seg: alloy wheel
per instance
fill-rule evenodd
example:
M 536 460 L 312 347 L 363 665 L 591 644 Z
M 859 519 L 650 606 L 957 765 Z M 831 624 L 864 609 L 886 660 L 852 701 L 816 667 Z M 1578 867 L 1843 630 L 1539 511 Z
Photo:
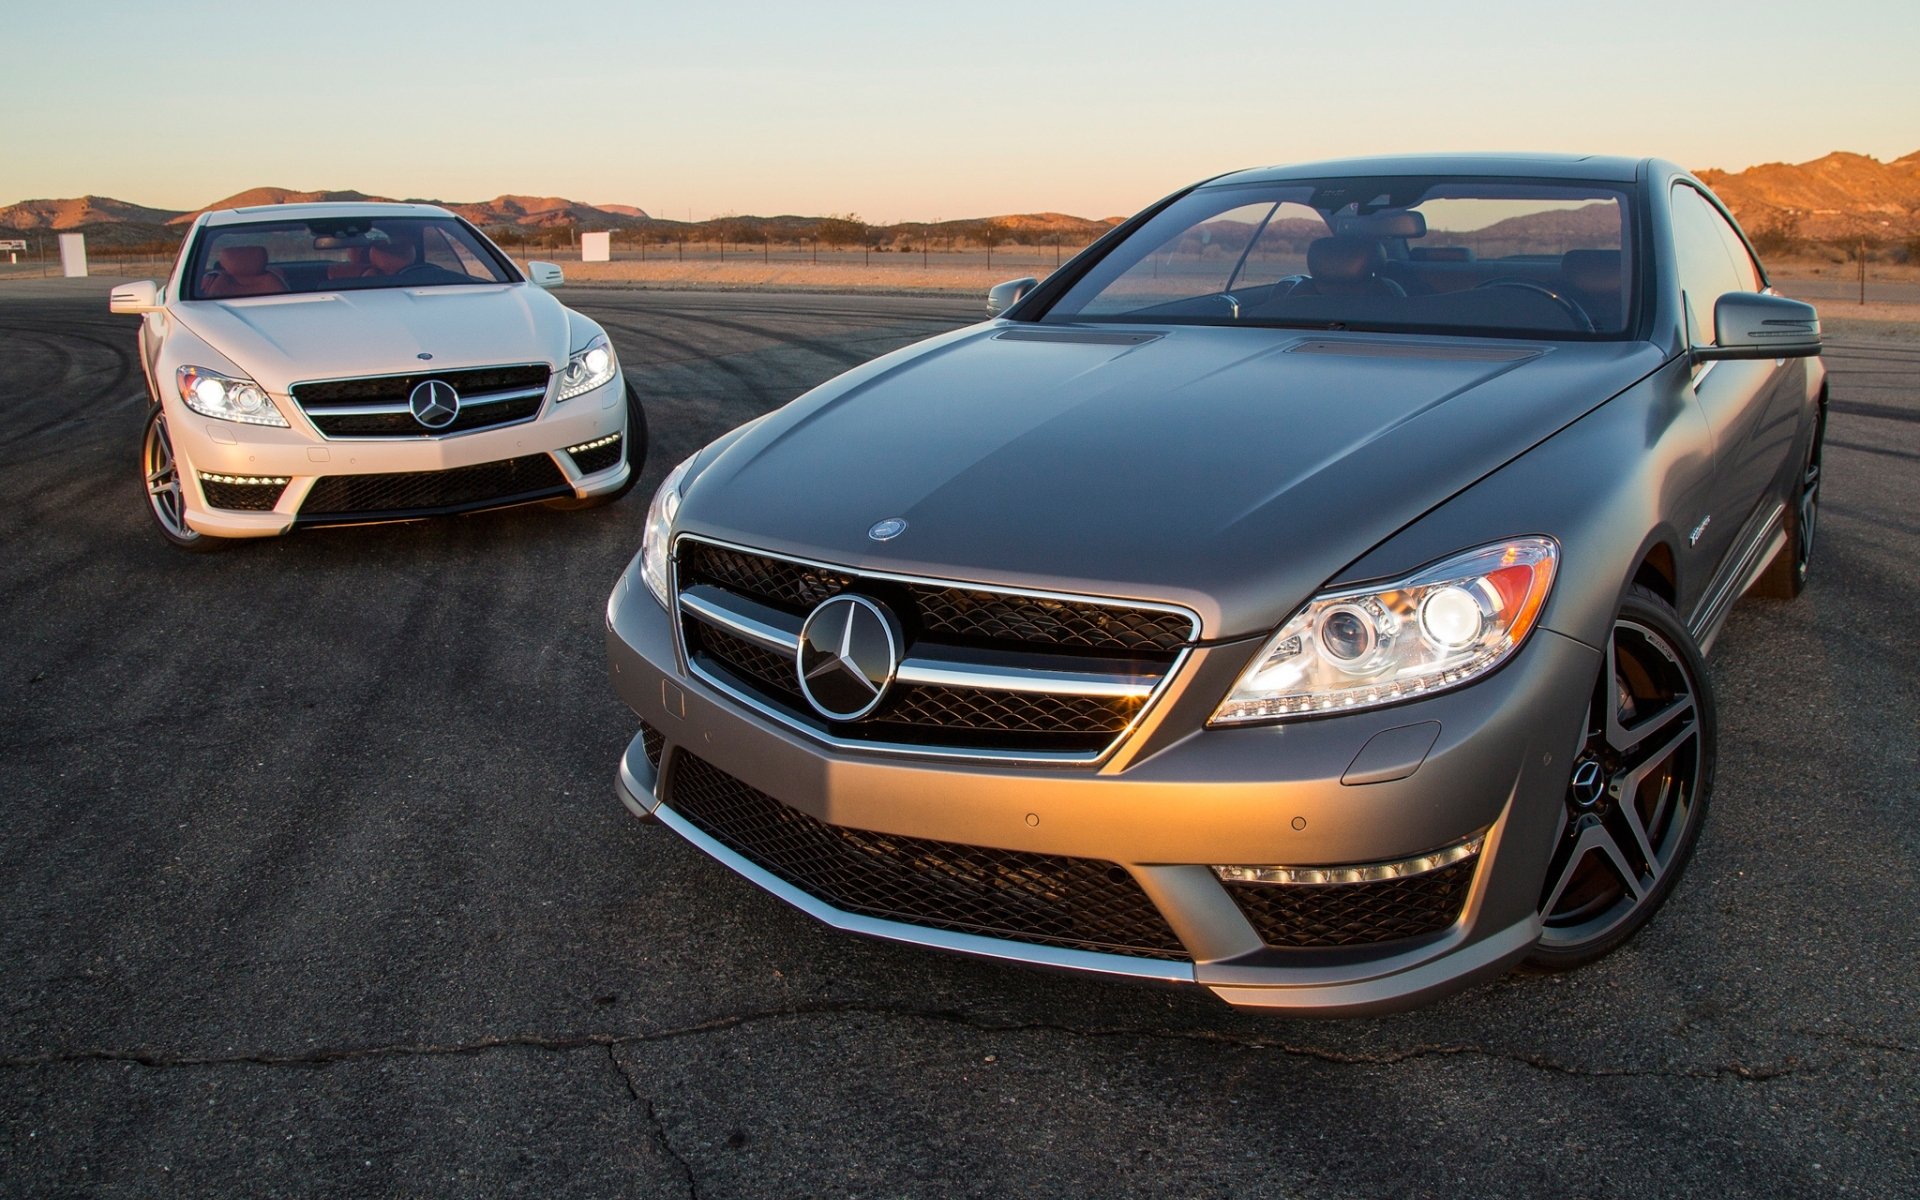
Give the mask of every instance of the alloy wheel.
M 1615 623 L 1608 650 L 1611 669 L 1603 673 L 1590 707 L 1582 745 L 1575 760 L 1540 907 L 1545 922 L 1540 949 L 1560 956 L 1582 956 L 1623 939 L 1659 904 L 1684 862 L 1703 809 L 1707 764 L 1707 732 L 1701 692 L 1688 661 L 1666 633 L 1625 614 Z
M 156 413 L 148 426 L 143 447 L 143 468 L 149 501 L 154 515 L 168 535 L 183 541 L 190 541 L 201 535 L 187 526 L 184 517 L 185 505 L 181 483 L 164 413 Z

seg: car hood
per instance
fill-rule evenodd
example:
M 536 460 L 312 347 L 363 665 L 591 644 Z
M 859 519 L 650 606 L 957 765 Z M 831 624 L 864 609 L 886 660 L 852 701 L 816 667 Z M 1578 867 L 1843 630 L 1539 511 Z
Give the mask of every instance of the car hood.
M 282 394 L 297 381 L 420 371 L 423 355 L 430 355 L 434 370 L 541 361 L 558 370 L 569 348 L 567 310 L 543 290 L 523 285 L 375 289 L 179 303 L 171 315 L 269 391 Z
M 1662 357 L 1649 343 L 1541 343 L 1185 327 L 1150 330 L 1017 326 L 1003 322 L 960 331 L 882 359 L 832 381 L 750 427 L 702 465 L 680 508 L 679 527 L 751 546 L 859 568 L 1181 603 L 1199 612 L 1208 639 L 1270 629 L 1337 572 L 1403 526 L 1649 373 Z M 868 529 L 889 516 L 907 520 L 906 532 L 882 544 L 869 540 Z M 1487 529 L 1487 540 L 1533 532 L 1519 513 L 1513 528 Z

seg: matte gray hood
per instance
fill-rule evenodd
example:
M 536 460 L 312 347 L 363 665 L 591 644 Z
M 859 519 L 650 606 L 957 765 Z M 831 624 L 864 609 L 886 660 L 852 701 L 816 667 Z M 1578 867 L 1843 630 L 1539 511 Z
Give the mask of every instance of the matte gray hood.
M 388 288 L 183 303 L 172 306 L 172 315 L 269 391 L 282 394 L 297 381 L 420 371 L 420 353 L 430 354 L 434 370 L 541 361 L 556 369 L 565 363 L 569 322 L 563 305 L 543 290 L 523 284 L 468 287 Z
M 1538 343 L 1195 327 L 1123 331 L 997 323 L 956 332 L 887 357 L 835 379 L 755 424 L 714 456 L 687 490 L 679 526 L 735 542 L 856 567 L 1187 604 L 1199 612 L 1209 639 L 1266 631 L 1337 572 L 1411 521 L 1641 378 L 1662 360 L 1649 343 Z M 888 516 L 907 519 L 906 533 L 881 545 L 866 531 Z M 1486 540 L 1535 531 L 1489 528 Z

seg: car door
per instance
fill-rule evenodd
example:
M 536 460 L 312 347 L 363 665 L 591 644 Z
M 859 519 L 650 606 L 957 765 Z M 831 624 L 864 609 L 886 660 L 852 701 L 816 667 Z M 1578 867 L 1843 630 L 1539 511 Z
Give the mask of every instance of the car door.
M 1785 452 L 1780 443 L 1782 433 L 1791 440 L 1791 413 L 1783 423 L 1774 412 L 1786 373 L 1784 364 L 1776 360 L 1726 360 L 1696 364 L 1690 384 L 1714 437 L 1715 472 L 1705 511 L 1690 515 L 1689 554 L 1694 557 L 1696 578 L 1712 579 L 1731 567 L 1726 558 L 1743 547 L 1752 525 L 1766 517 L 1760 507 Z M 1727 292 L 1761 290 L 1761 278 L 1741 239 L 1713 203 L 1691 185 L 1675 183 L 1671 196 L 1672 229 L 1676 262 L 1692 346 L 1714 345 L 1713 306 Z

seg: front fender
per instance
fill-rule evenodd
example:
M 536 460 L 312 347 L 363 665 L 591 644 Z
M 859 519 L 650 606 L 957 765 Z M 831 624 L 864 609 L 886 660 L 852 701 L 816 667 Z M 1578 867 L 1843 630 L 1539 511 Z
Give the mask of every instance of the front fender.
M 1563 550 L 1559 573 L 1540 624 L 1593 647 L 1603 646 L 1620 603 L 1640 564 L 1657 548 L 1666 547 L 1673 564 L 1675 605 L 1682 613 L 1711 580 L 1713 565 L 1690 555 L 1684 514 L 1701 510 L 1714 463 L 1711 433 L 1688 390 L 1686 361 L 1675 360 L 1419 519 L 1344 570 L 1332 587 L 1399 577 L 1462 549 L 1520 535 L 1543 534 L 1557 538 Z

